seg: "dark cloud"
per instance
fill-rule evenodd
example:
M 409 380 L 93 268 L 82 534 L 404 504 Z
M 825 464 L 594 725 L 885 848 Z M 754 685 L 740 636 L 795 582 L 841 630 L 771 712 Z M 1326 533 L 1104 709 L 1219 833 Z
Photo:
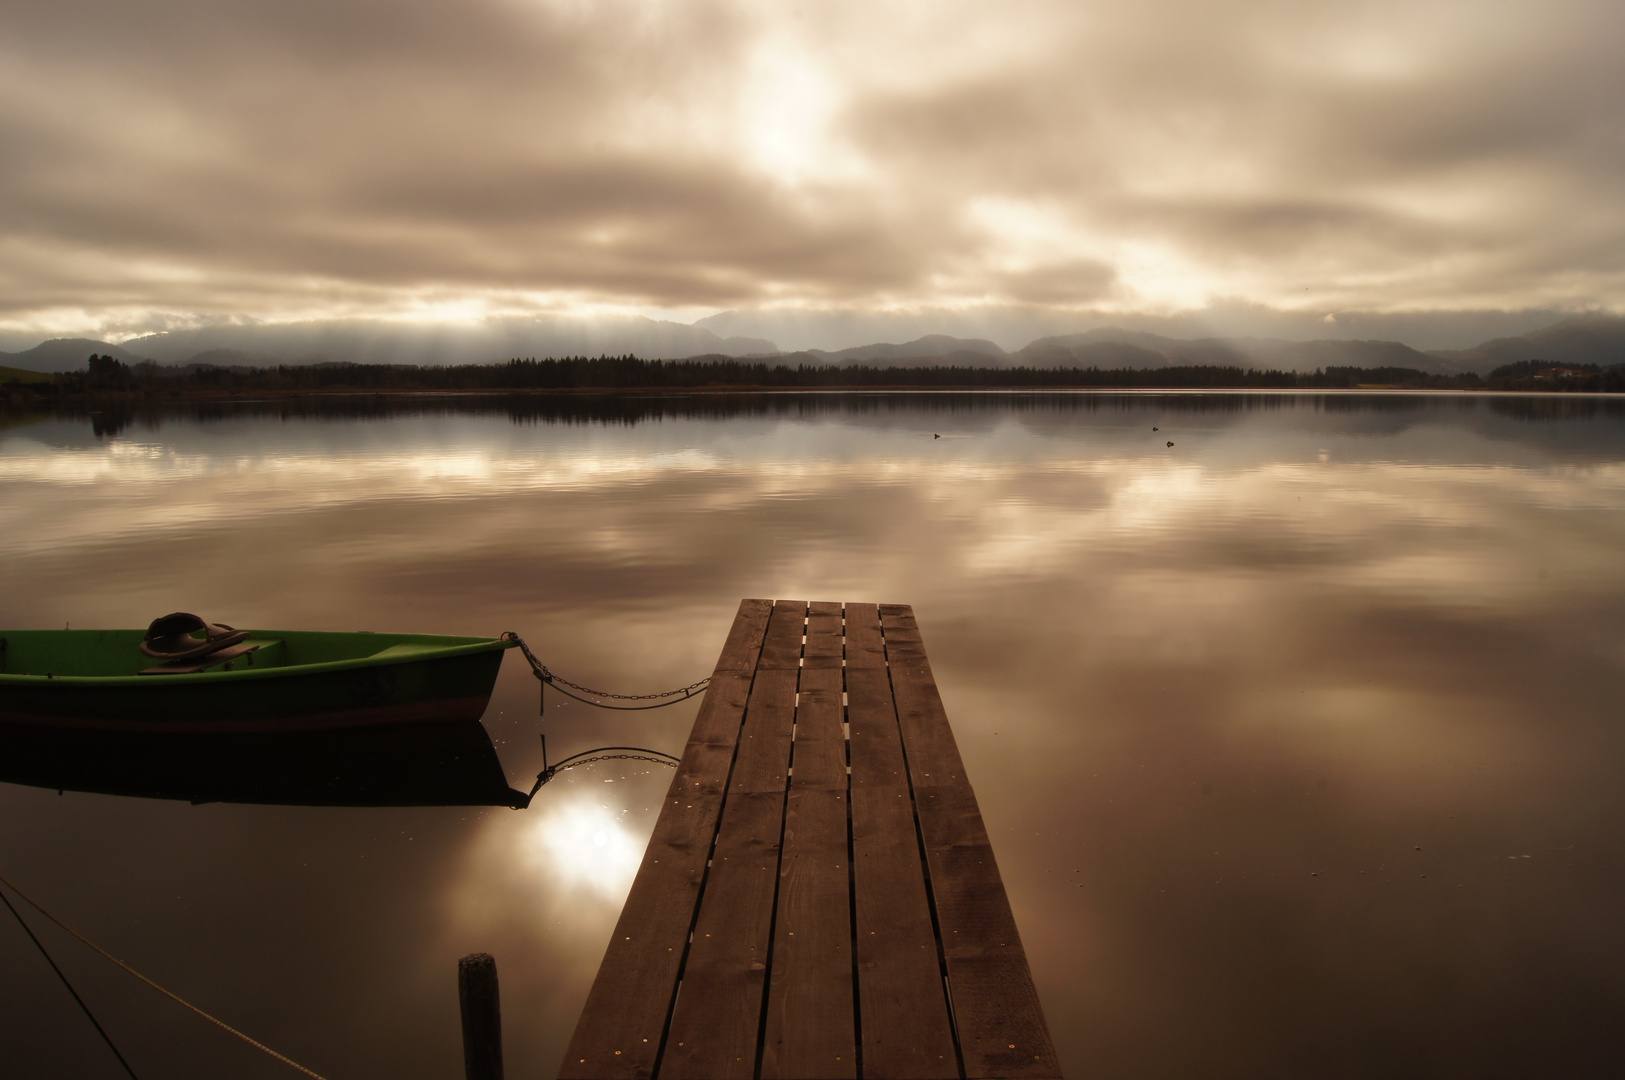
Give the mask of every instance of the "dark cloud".
M 440 304 L 487 310 L 840 309 L 861 312 L 1008 308 L 1003 318 L 1041 334 L 1085 308 L 1154 312 L 1207 309 L 1234 299 L 1288 312 L 1615 308 L 1625 291 L 1625 217 L 1616 200 L 1625 166 L 1625 72 L 1611 53 L 1625 31 L 1625 8 L 1595 1 L 1335 5 L 1171 0 L 1135 5 L 829 5 L 799 13 L 736 2 L 588 3 L 565 0 L 244 3 L 84 1 L 0 9 L 0 322 L 12 329 L 109 330 L 244 313 L 262 317 L 382 315 Z

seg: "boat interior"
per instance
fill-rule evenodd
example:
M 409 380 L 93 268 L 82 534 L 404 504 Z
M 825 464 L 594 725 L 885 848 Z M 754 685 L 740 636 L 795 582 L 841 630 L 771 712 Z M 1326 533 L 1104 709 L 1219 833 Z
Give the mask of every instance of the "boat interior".
M 0 675 L 24 675 L 72 678 L 186 674 L 296 667 L 345 661 L 387 663 L 466 646 L 502 647 L 490 638 L 359 632 L 281 631 L 249 631 L 247 638 L 202 656 L 159 662 L 141 648 L 146 634 L 141 630 L 68 630 L 0 631 Z

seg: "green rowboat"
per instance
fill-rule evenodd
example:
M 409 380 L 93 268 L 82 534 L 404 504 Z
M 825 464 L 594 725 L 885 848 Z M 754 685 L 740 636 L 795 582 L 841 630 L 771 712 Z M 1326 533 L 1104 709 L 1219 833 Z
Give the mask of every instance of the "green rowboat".
M 174 615 L 156 621 L 149 630 L 0 631 L 0 726 L 181 734 L 320 731 L 380 725 L 479 721 L 489 699 L 505 650 L 516 643 L 508 639 L 408 634 L 257 630 L 242 631 L 206 624 L 194 616 Z

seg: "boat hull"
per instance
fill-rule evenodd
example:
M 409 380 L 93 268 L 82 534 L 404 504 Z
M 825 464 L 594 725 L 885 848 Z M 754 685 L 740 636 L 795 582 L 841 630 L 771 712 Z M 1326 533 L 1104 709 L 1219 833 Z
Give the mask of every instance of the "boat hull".
M 508 641 L 493 639 L 258 631 L 250 640 L 264 643 L 262 650 L 216 669 L 193 674 L 139 675 L 141 661 L 122 639 L 129 631 L 11 632 L 7 670 L 0 674 L 0 724 L 58 730 L 145 732 L 154 734 L 281 733 L 378 726 L 478 721 L 486 708 Z M 90 673 L 61 638 L 39 642 L 44 635 L 86 634 L 80 645 L 88 652 L 94 645 L 128 669 L 105 675 Z M 37 671 L 54 660 L 66 671 Z
M 461 805 L 524 807 L 530 801 L 524 793 L 511 789 L 487 733 L 478 721 L 436 722 L 286 732 L 219 732 L 159 733 L 0 723 L 0 781 L 42 788 L 113 795 L 206 802 L 326 806 L 406 806 Z

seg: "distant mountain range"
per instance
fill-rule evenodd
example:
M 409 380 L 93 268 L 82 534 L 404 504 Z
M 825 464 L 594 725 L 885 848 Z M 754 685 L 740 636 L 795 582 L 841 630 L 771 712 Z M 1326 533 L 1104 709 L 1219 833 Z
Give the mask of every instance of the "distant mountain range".
M 790 363 L 809 362 L 814 363 L 904 367 L 940 364 L 963 366 L 1010 366 L 1010 355 L 990 340 L 956 338 L 933 333 L 903 344 L 879 343 L 830 352 L 816 349 L 780 355 L 777 360 Z
M 376 321 L 345 321 L 226 325 L 156 334 L 113 345 L 88 339 L 56 339 L 19 353 L 0 353 L 0 365 L 47 372 L 83 370 L 91 353 L 110 355 L 129 364 L 148 359 L 168 366 L 198 363 L 255 367 L 326 362 L 425 364 L 487 363 L 510 358 L 633 353 L 642 357 L 680 357 L 703 354 L 738 356 L 777 353 L 774 342 L 746 337 L 723 338 L 710 331 L 680 323 L 636 317 L 586 320 L 563 317 L 489 319 L 475 324 L 422 324 Z
M 1589 315 L 1566 319 L 1544 329 L 1516 337 L 1494 339 L 1469 350 L 1433 352 L 1442 362 L 1460 364 L 1463 370 L 1486 371 L 1502 365 L 1535 359 L 1565 364 L 1596 364 L 1604 368 L 1625 361 L 1625 318 L 1615 316 Z
M 0 365 L 33 372 L 50 373 L 86 370 L 88 357 L 93 354 L 110 355 L 128 364 L 138 363 L 148 358 L 136 355 L 118 346 L 87 338 L 50 339 L 31 349 L 15 353 L 0 352 Z
M 770 340 L 746 337 L 722 337 L 703 327 L 633 317 L 590 321 L 560 317 L 494 319 L 469 325 L 356 322 L 227 325 L 151 335 L 114 345 L 91 339 L 54 339 L 21 353 L 0 353 L 0 366 L 39 372 L 83 370 L 91 353 L 109 355 L 132 365 L 147 360 L 170 366 L 197 364 L 250 367 L 329 362 L 424 364 L 486 363 L 516 357 L 623 355 L 674 359 L 705 355 L 760 358 L 773 363 L 910 367 L 928 366 L 1138 369 L 1202 365 L 1308 372 L 1333 366 L 1409 368 L 1431 374 L 1486 373 L 1499 366 L 1526 360 L 1606 366 L 1625 362 L 1625 317 L 1584 314 L 1518 337 L 1496 339 L 1466 350 L 1417 350 L 1399 342 L 1322 339 L 1303 341 L 1256 337 L 1183 339 L 1111 327 L 1035 340 L 1013 354 L 988 340 L 929 335 L 902 344 L 878 343 L 834 351 L 781 352 Z
M 1410 368 L 1432 374 L 1456 374 L 1471 369 L 1392 341 L 1331 340 L 1294 341 L 1266 338 L 1228 338 L 1174 339 L 1150 333 L 1107 328 L 1082 334 L 1040 339 L 1027 346 L 1019 355 L 1028 365 L 1051 367 L 1152 368 L 1172 366 L 1226 366 L 1306 372 L 1333 366 Z M 1621 347 L 1625 352 L 1625 325 L 1621 325 Z

